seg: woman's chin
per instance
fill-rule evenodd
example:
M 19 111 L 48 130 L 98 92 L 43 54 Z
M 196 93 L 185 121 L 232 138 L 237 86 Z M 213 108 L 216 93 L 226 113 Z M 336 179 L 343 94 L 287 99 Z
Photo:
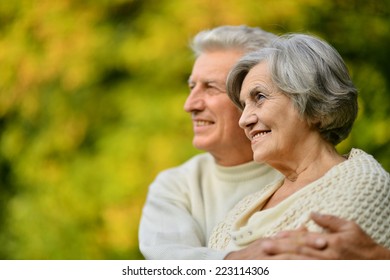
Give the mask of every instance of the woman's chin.
M 266 161 L 264 160 L 266 160 L 263 154 L 260 154 L 254 153 L 254 157 L 253 158 L 255 162 L 260 163 L 266 163 Z

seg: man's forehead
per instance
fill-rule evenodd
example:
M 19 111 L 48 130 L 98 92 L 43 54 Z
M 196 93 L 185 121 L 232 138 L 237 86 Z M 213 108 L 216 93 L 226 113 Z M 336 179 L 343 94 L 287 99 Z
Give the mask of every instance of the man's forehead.
M 225 73 L 220 69 L 204 69 L 200 70 L 197 70 L 193 71 L 189 77 L 188 81 L 205 84 L 210 83 L 225 84 L 227 76 L 227 73 Z

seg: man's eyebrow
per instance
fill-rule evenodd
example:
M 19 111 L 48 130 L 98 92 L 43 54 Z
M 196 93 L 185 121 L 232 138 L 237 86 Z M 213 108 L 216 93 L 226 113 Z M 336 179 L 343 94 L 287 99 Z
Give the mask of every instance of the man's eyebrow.
M 224 82 L 223 81 L 215 80 L 205 80 L 204 83 L 212 83 L 224 85 Z
M 214 84 L 222 86 L 225 86 L 225 83 L 222 81 L 210 79 L 206 79 L 204 80 L 200 80 L 196 82 L 199 82 L 205 84 Z M 195 82 L 197 81 L 193 81 L 190 76 L 190 79 L 189 77 L 187 81 L 190 85 L 190 83 L 197 83 Z

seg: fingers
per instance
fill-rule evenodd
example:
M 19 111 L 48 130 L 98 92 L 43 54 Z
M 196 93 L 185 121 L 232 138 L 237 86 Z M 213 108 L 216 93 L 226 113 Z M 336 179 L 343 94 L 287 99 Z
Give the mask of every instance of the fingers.
M 301 245 L 300 241 L 296 238 L 293 239 L 289 238 L 290 239 L 269 240 L 268 240 L 261 244 L 262 250 L 264 252 L 270 255 L 286 254 L 287 253 L 294 254 L 299 252 L 300 250 L 299 249 Z
M 311 213 L 310 218 L 316 223 L 320 226 L 330 231 L 331 232 L 339 232 L 343 230 L 350 222 L 347 220 L 331 215 L 322 214 L 316 213 Z
M 327 247 L 327 243 L 326 239 L 321 237 L 318 233 L 301 232 L 297 232 L 291 231 L 289 232 L 284 232 L 284 237 L 275 238 L 266 240 L 263 241 L 259 246 L 264 253 L 272 255 L 285 254 L 294 254 L 301 255 L 305 251 L 315 250 L 316 251 L 325 249 Z
M 269 255 L 263 251 L 262 246 L 263 242 L 264 242 L 268 239 L 258 239 L 245 248 L 242 249 L 237 251 L 234 251 L 228 254 L 225 258 L 225 259 L 230 260 L 239 260 L 237 259 L 244 260 L 266 259 L 270 256 Z
M 321 250 L 325 249 L 328 245 L 328 241 L 321 235 L 312 233 L 314 234 L 307 234 L 307 236 L 305 238 L 305 245 L 316 249 Z
M 291 253 L 284 253 L 286 254 L 282 254 L 269 256 L 263 259 L 272 260 L 312 260 L 317 259 L 316 257 L 312 257 L 308 255 L 303 255 Z
M 299 236 L 303 234 L 302 233 L 308 232 L 306 228 L 303 226 L 302 226 L 295 230 L 286 231 L 282 231 L 276 234 L 273 238 L 277 238 L 275 239 L 282 238 L 294 238 Z

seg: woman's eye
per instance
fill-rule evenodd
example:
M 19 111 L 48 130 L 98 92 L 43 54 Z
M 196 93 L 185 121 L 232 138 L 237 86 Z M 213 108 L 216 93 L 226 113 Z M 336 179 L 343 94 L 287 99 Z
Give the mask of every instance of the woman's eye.
M 254 97 L 255 97 L 256 102 L 259 102 L 266 98 L 265 95 L 264 95 L 261 93 L 256 93 Z

